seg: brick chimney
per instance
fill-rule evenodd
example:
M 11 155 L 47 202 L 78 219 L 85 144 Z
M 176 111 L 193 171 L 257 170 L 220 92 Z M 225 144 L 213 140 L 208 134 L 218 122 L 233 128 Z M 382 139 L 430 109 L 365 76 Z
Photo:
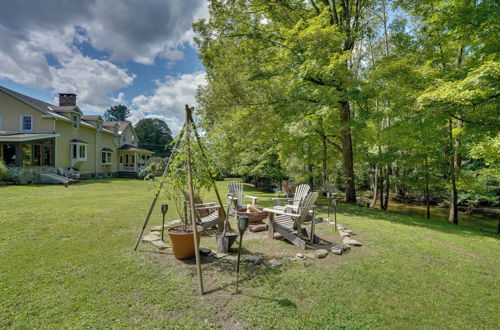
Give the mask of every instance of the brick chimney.
M 68 93 L 59 93 L 59 106 L 76 106 L 76 94 Z

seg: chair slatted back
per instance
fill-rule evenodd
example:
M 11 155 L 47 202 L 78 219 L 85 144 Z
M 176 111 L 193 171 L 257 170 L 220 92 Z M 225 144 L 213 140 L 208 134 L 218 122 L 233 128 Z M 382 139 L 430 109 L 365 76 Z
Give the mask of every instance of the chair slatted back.
M 309 193 L 310 187 L 308 184 L 302 184 L 298 186 L 297 186 L 292 204 L 295 206 L 299 206 L 301 200 Z
M 243 203 L 243 184 L 240 182 L 235 182 L 233 181 L 228 184 L 228 193 L 234 197 L 238 198 L 237 203 L 238 208 L 242 207 Z
M 300 202 L 298 206 L 298 212 L 300 216 L 295 218 L 294 223 L 294 228 L 296 229 L 300 229 L 300 227 L 306 218 L 309 213 L 309 212 L 314 205 L 318 197 L 318 192 L 311 192 L 303 198 Z

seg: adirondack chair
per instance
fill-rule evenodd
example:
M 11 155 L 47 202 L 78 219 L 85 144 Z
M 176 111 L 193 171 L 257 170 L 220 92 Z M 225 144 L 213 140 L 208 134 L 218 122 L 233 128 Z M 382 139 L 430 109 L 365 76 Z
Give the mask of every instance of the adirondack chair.
M 266 223 L 268 226 L 268 238 L 273 239 L 274 237 L 274 232 L 276 231 L 293 244 L 303 249 L 305 249 L 307 239 L 308 241 L 315 242 L 320 240 L 314 233 L 314 216 L 311 222 L 311 232 L 302 227 L 303 222 L 305 221 L 310 211 L 315 207 L 314 204 L 318 196 L 318 192 L 311 192 L 302 199 L 300 201 L 296 213 L 290 213 L 272 208 L 265 208 L 264 211 L 267 211 L 269 215 Z
M 293 198 L 273 198 L 274 202 L 280 203 L 281 201 L 285 201 L 289 204 L 287 205 L 279 205 L 274 206 L 275 209 L 282 210 L 288 210 L 292 212 L 296 212 L 296 208 L 297 208 L 302 198 L 303 198 L 309 193 L 310 187 L 310 186 L 306 184 L 302 184 L 298 186 L 297 187 Z
M 234 199 L 236 200 L 236 204 L 238 209 L 244 208 L 243 203 L 244 197 L 250 198 L 252 200 L 251 205 L 255 205 L 256 201 L 259 197 L 252 196 L 246 195 L 243 194 L 243 184 L 239 182 L 235 182 L 233 181 L 228 184 L 228 200 L 230 199 Z
M 207 203 L 203 203 L 199 198 L 195 198 L 195 213 L 196 223 L 201 226 L 205 229 L 208 229 L 217 226 L 222 229 L 221 224 L 223 224 L 223 213 L 221 207 L 214 202 Z M 183 190 L 183 192 L 185 199 L 184 203 L 185 213 L 190 218 L 190 209 L 189 194 Z

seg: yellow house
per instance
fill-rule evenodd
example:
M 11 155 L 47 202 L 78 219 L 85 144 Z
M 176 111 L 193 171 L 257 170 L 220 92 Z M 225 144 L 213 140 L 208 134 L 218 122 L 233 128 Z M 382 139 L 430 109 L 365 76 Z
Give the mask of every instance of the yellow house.
M 78 171 L 82 178 L 89 177 L 112 176 L 129 173 L 136 175 L 153 152 L 137 147 L 138 140 L 131 123 L 126 121 L 122 122 L 105 122 L 100 116 L 84 115 L 76 104 L 76 94 L 60 94 L 58 107 L 0 86 L 0 159 L 8 167 L 12 178 L 19 183 L 25 183 L 36 182 L 38 173 L 57 173 L 59 169 L 67 169 L 72 168 Z

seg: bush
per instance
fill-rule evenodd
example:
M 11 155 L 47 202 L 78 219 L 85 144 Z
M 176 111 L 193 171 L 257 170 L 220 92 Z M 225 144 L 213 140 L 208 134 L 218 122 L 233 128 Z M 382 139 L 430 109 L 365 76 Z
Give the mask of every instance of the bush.
M 1 182 L 5 181 L 8 175 L 8 170 L 6 166 L 3 162 L 4 161 L 0 161 L 0 182 Z
M 139 174 L 140 178 L 152 179 L 152 178 L 161 176 L 164 172 L 166 164 L 166 160 L 164 158 L 158 157 L 151 157 L 146 164 L 146 166 Z

